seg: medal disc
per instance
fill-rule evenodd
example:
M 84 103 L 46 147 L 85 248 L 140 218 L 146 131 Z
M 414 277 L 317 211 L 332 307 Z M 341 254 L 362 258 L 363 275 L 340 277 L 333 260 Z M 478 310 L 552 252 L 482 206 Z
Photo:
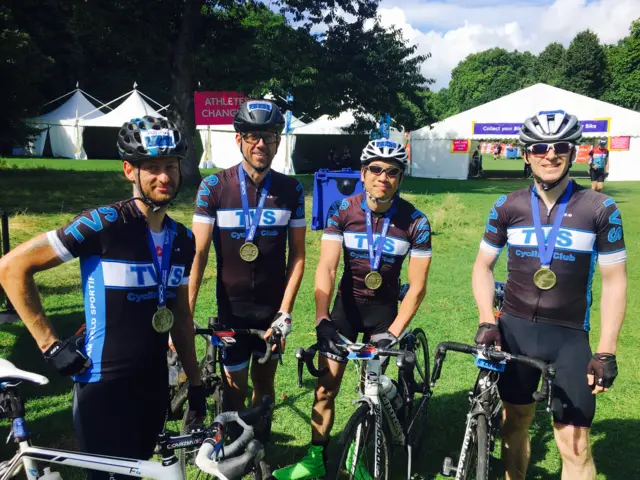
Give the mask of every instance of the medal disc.
M 152 325 L 154 329 L 159 333 L 166 333 L 170 331 L 174 323 L 174 316 L 172 312 L 166 307 L 159 307 L 152 317 Z
M 372 271 L 366 275 L 365 280 L 365 284 L 368 288 L 372 290 L 376 290 L 381 287 L 382 283 L 382 277 L 380 273 L 375 271 Z
M 258 247 L 254 243 L 250 242 L 246 242 L 241 246 L 240 251 L 240 257 L 246 262 L 252 262 L 256 260 L 259 254 Z
M 536 271 L 533 277 L 534 284 L 541 290 L 548 290 L 552 288 L 556 285 L 557 279 L 555 273 L 548 267 L 543 267 Z

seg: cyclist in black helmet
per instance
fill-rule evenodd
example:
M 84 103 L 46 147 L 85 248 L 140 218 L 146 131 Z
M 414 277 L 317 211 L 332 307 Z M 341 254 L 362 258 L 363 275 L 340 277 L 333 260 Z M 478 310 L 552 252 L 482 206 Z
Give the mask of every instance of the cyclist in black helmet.
M 554 434 L 562 460 L 562 479 L 596 480 L 596 471 L 591 451 L 589 434 L 595 411 L 595 396 L 611 387 L 617 375 L 617 340 L 624 317 L 626 302 L 626 254 L 620 211 L 612 198 L 579 185 L 568 176 L 582 133 L 582 127 L 575 116 L 562 111 L 541 112 L 526 120 L 518 135 L 526 148 L 525 161 L 531 165 L 534 181 L 532 186 L 500 197 L 491 210 L 472 275 L 474 295 L 478 306 L 480 323 L 475 339 L 478 344 L 494 344 L 511 353 L 527 355 L 555 364 L 554 408 Z M 529 367 L 508 365 L 500 378 L 498 386 L 503 403 L 502 451 L 508 480 L 524 480 L 529 460 L 529 429 L 535 410 L 532 394 L 538 387 L 540 374 Z M 592 354 L 589 341 L 591 288 L 596 263 L 599 263 L 602 280 L 601 321 L 600 336 L 596 353 Z M 503 247 L 508 244 L 508 271 L 502 315 L 497 326 L 493 313 L 494 284 L 493 267 Z
M 196 246 L 191 231 L 167 215 L 168 204 L 177 195 L 180 184 L 180 161 L 187 151 L 184 136 L 170 121 L 145 116 L 125 123 L 118 133 L 117 146 L 123 161 L 124 174 L 133 186 L 133 198 L 86 211 L 65 226 L 40 235 L 13 250 L 0 260 L 0 282 L 47 360 L 61 375 L 74 377 L 73 415 L 75 430 L 81 450 L 89 453 L 147 459 L 153 454 L 157 435 L 162 430 L 166 413 L 168 393 L 166 351 L 169 331 L 189 379 L 189 406 L 195 416 L 204 416 L 205 398 L 196 359 L 191 315 L 188 303 L 188 282 Z M 61 339 L 45 314 L 33 277 L 34 273 L 57 266 L 76 257 L 80 259 L 85 308 L 86 333 Z M 90 472 L 91 479 L 122 478 L 99 472 Z
M 280 134 L 286 122 L 277 105 L 269 100 L 249 100 L 241 106 L 234 118 L 236 141 L 242 158 L 239 164 L 210 176 L 202 181 L 196 200 L 193 228 L 196 239 L 196 255 L 190 283 L 190 304 L 194 312 L 212 240 L 216 251 L 216 299 L 220 322 L 230 327 L 264 329 L 269 334 L 270 327 L 278 327 L 286 339 L 292 328 L 291 314 L 304 270 L 305 242 L 305 213 L 303 187 L 297 180 L 272 170 L 271 165 L 280 143 Z M 259 403 L 265 394 L 274 398 L 274 380 L 278 355 L 273 355 L 272 360 L 263 365 L 250 360 L 264 356 L 264 342 L 239 338 L 233 349 L 227 350 L 223 363 L 231 388 L 224 394 L 231 410 L 242 409 L 248 390 L 249 367 L 253 386 L 253 404 Z M 268 428 L 255 436 L 264 443 L 268 434 Z

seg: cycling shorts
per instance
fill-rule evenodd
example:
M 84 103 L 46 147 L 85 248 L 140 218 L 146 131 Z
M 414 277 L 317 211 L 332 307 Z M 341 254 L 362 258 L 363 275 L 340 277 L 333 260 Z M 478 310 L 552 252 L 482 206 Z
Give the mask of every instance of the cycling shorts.
M 219 312 L 219 322 L 226 327 L 237 329 L 251 329 L 268 330 L 277 312 L 270 307 L 260 306 L 250 303 L 233 303 L 233 312 Z M 224 368 L 228 372 L 233 372 L 242 370 L 248 368 L 251 358 L 258 359 L 263 357 L 266 352 L 266 343 L 254 336 L 238 335 L 235 337 L 236 342 L 233 346 L 225 349 L 222 355 Z M 279 359 L 279 354 L 272 354 L 271 361 Z
M 154 378 L 136 377 L 121 378 L 91 383 L 75 383 L 73 393 L 73 418 L 75 431 L 81 451 L 88 453 L 148 460 L 153 455 L 157 440 L 157 436 L 163 428 L 169 403 L 168 377 L 165 369 L 165 374 Z M 108 472 L 88 472 L 88 480 L 107 480 L 111 478 Z M 131 477 L 116 475 L 112 478 L 124 479 Z
M 586 371 L 588 363 L 592 356 L 588 335 L 586 331 L 545 323 L 538 323 L 503 312 L 498 324 L 502 335 L 502 349 L 511 353 L 533 357 L 554 364 L 556 369 L 556 375 L 552 394 L 555 403 L 564 407 L 558 412 L 554 412 L 554 419 L 556 423 L 582 427 L 590 427 L 595 414 L 595 397 L 587 381 Z M 532 394 L 538 389 L 541 373 L 531 367 L 515 363 L 507 363 L 505 372 L 500 376 L 498 387 L 502 400 L 515 405 L 524 405 L 533 403 Z
M 397 315 L 397 304 L 385 304 L 378 302 L 357 301 L 352 297 L 345 297 L 337 295 L 331 313 L 331 320 L 338 328 L 340 334 L 354 343 L 361 332 L 364 342 L 375 341 L 376 335 L 387 332 Z M 326 357 L 342 363 L 347 363 L 346 357 L 329 352 L 322 351 L 319 353 Z
M 603 169 L 590 169 L 590 175 L 591 181 L 599 182 L 601 183 L 605 181 L 605 170 Z

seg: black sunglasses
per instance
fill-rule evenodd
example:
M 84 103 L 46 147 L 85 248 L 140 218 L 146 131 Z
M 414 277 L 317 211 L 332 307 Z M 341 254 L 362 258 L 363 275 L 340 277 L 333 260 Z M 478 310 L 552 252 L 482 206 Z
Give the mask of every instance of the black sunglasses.
M 549 150 L 552 149 L 554 150 L 556 154 L 561 155 L 567 154 L 573 149 L 575 145 L 569 142 L 557 142 L 555 143 L 540 143 L 531 145 L 527 147 L 527 151 L 528 151 L 535 155 L 546 155 Z
M 248 143 L 253 145 L 258 144 L 261 138 L 266 145 L 273 144 L 277 142 L 279 135 L 273 132 L 259 132 L 247 132 L 241 133 L 242 138 Z
M 370 165 L 365 168 L 375 175 L 380 176 L 384 171 L 388 177 L 395 178 L 399 176 L 403 171 L 403 170 L 397 167 L 392 167 L 386 168 L 376 165 Z

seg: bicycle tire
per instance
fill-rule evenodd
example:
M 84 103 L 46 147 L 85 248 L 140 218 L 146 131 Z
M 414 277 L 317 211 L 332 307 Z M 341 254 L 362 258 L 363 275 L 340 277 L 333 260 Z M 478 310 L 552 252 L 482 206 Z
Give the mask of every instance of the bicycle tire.
M 488 426 L 486 417 L 482 414 L 481 414 L 476 417 L 476 452 L 477 465 L 476 472 L 476 480 L 488 480 L 489 476 L 489 462 L 488 439 Z
M 416 339 L 416 346 L 415 350 L 416 356 L 416 369 L 418 372 L 420 377 L 419 381 L 429 384 L 430 379 L 430 354 L 428 344 L 428 338 L 425 332 L 420 328 L 416 328 L 413 332 Z M 423 350 L 422 361 L 420 357 L 417 352 Z
M 346 469 L 346 465 L 352 443 L 360 438 L 364 447 L 358 453 L 358 457 L 371 462 L 364 467 L 369 472 L 369 476 L 375 480 L 385 480 L 390 478 L 390 451 L 391 445 L 390 436 L 384 422 L 382 430 L 381 440 L 379 449 L 382 461 L 380 477 L 376 478 L 372 475 L 374 468 L 373 462 L 374 458 L 373 453 L 378 447 L 374 445 L 375 439 L 373 434 L 375 421 L 369 405 L 362 404 L 353 414 L 348 421 L 339 439 L 337 446 L 337 454 L 334 460 L 329 462 L 326 479 L 335 480 L 347 478 L 359 478 L 363 475 L 350 475 Z M 362 467 L 359 460 L 356 469 Z
M 408 425 L 412 450 L 412 456 L 414 460 L 418 458 L 417 455 L 424 439 L 426 430 L 425 425 L 428 409 L 428 399 L 424 399 L 424 395 L 420 395 L 418 399 L 415 398 L 415 392 L 412 392 L 412 407 L 410 412 L 406 407 L 403 414 L 406 421 L 410 422 Z M 430 365 L 428 342 L 426 334 L 422 329 L 418 328 L 413 331 L 415 342 L 414 353 L 416 353 L 416 370 L 418 373 L 416 381 L 421 382 L 426 385 L 429 381 Z

